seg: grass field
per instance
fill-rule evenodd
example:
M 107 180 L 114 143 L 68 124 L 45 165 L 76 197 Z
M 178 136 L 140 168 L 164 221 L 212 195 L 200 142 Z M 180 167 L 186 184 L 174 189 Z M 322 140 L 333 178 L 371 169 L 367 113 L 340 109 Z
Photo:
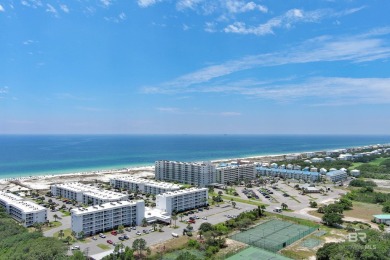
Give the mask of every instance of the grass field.
M 350 217 L 362 219 L 368 221 L 372 221 L 370 220 L 374 218 L 371 216 L 378 214 L 382 214 L 382 207 L 381 205 L 365 203 L 353 201 L 353 209 L 349 210 L 345 210 L 343 214 L 346 217 Z M 319 213 L 315 210 L 309 212 L 311 215 L 322 218 L 323 214 Z
M 226 195 L 222 195 L 221 197 L 226 200 L 230 200 L 229 201 L 233 198 L 234 201 L 248 204 L 259 206 L 263 205 L 268 206 L 270 205 L 263 203 L 253 200 L 249 200 L 249 199 L 247 200 L 240 198 L 232 196 Z
M 110 248 L 111 247 L 105 244 L 98 244 L 97 246 L 102 249 L 105 250 L 109 250 Z

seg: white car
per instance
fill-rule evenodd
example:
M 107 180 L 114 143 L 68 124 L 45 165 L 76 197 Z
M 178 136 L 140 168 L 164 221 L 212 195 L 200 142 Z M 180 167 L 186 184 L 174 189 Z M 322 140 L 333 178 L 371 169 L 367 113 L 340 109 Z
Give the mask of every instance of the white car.
M 80 246 L 76 246 L 78 245 L 71 247 L 71 250 L 80 250 Z
M 95 236 L 91 238 L 94 240 L 97 240 L 96 236 Z
M 206 220 L 207 220 L 207 217 L 204 217 L 201 219 Z
M 141 235 L 142 234 L 139 230 L 138 232 L 137 230 L 136 235 Z
M 100 232 L 99 237 L 103 238 L 107 238 L 106 237 L 102 232 L 101 234 Z

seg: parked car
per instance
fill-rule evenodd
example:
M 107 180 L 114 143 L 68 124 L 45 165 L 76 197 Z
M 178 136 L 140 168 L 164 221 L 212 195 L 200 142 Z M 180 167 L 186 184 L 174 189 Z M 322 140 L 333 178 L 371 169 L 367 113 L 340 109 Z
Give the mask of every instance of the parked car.
M 201 219 L 206 220 L 207 220 L 207 217 L 206 216 Z
M 95 236 L 91 238 L 94 240 L 97 240 L 97 237 Z
M 126 239 L 125 238 L 121 236 L 117 238 L 122 241 Z
M 178 237 L 180 236 L 176 233 L 172 233 L 172 236 L 177 238 Z
M 109 244 L 113 244 L 113 241 L 111 240 L 107 240 L 108 245 Z
M 80 246 L 76 245 L 77 246 L 73 246 L 72 245 L 71 250 L 80 250 Z
M 125 234 L 123 237 L 124 239 L 128 240 L 129 238 L 130 237 Z
M 136 227 L 134 226 L 133 225 L 132 230 L 136 230 Z
M 131 232 L 131 228 L 130 227 L 126 227 L 128 228 L 125 228 L 125 231 Z
M 139 231 L 136 232 L 137 235 L 140 235 L 143 234 Z
M 99 237 L 103 238 L 107 238 L 106 237 L 102 232 L 101 234 L 100 232 Z

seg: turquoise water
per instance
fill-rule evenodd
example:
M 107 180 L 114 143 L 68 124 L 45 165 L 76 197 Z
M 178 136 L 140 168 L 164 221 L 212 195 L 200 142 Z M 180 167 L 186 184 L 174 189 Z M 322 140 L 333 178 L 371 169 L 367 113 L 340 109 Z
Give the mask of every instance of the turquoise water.
M 55 174 L 141 166 L 153 165 L 154 161 L 163 159 L 167 160 L 190 161 L 212 160 L 228 158 L 234 158 L 258 155 L 279 154 L 308 151 L 315 151 L 382 143 L 390 143 L 390 136 L 345 136 L 261 135 L 111 135 L 39 135 L 35 136 L 9 135 L 0 135 L 0 178 L 17 177 L 34 175 Z

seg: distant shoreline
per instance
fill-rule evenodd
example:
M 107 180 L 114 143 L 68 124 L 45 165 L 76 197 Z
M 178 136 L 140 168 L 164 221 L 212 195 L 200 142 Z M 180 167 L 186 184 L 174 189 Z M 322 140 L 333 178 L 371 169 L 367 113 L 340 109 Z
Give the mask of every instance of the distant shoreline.
M 39 175 L 19 177 L 1 178 L 0 183 L 1 184 L 12 182 L 36 181 L 52 179 L 66 179 L 68 180 L 92 177 L 96 177 L 96 179 L 100 179 L 100 177 L 111 175 L 124 174 L 135 174 L 141 172 L 147 172 L 149 173 L 154 172 L 154 165 L 146 165 L 142 166 L 114 169 L 105 170 L 89 171 L 75 172 L 71 173 L 53 174 Z M 264 162 L 269 162 L 273 160 L 279 160 L 289 155 L 310 153 L 313 152 L 321 152 L 333 150 L 346 149 L 350 149 L 357 148 L 362 146 L 352 146 L 350 147 L 344 147 L 336 148 L 328 150 L 304 151 L 266 155 L 258 155 L 242 157 L 220 159 L 216 160 L 209 160 L 213 163 L 226 162 L 230 161 L 243 160 L 255 159 L 256 160 L 264 160 Z M 369 144 L 364 146 L 377 145 L 379 144 Z M 386 145 L 385 143 L 380 145 Z

